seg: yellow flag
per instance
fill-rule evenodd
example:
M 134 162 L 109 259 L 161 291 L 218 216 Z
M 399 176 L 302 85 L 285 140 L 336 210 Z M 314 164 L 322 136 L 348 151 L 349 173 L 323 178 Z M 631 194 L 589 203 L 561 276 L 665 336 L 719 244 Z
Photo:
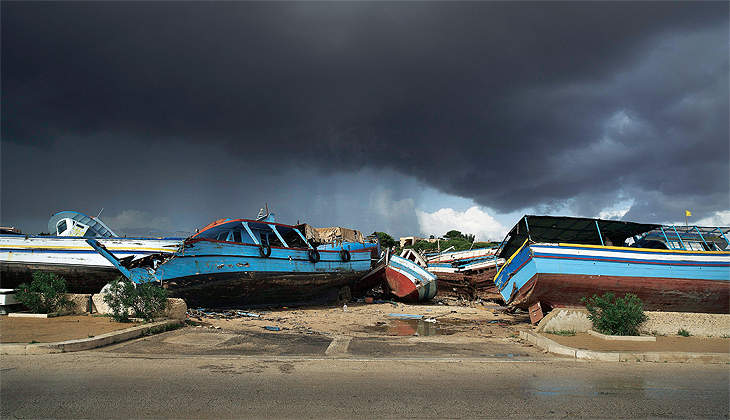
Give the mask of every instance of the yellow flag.
M 688 210 L 686 210 L 685 213 L 686 217 L 688 217 L 692 216 L 691 212 Z

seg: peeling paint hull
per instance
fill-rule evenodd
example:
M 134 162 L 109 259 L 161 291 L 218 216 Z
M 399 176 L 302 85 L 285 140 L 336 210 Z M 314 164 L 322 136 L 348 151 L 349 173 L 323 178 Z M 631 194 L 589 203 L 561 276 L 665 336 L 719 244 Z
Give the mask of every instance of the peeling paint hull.
M 116 279 L 121 275 L 114 265 L 96 252 L 83 237 L 32 236 L 12 235 L 0 235 L 0 287 L 5 288 L 15 288 L 22 283 L 31 283 L 32 275 L 35 271 L 57 274 L 66 280 L 67 290 L 72 293 L 98 293 L 107 283 Z M 166 254 L 170 255 L 178 249 L 182 243 L 182 238 L 98 238 L 99 242 L 120 258 L 140 259 L 153 254 Z
M 11 289 L 17 288 L 20 284 L 33 282 L 32 274 L 37 271 L 55 274 L 66 279 L 66 286 L 69 293 L 97 293 L 108 283 L 120 277 L 119 271 L 111 265 L 106 267 L 83 265 L 57 264 L 23 263 L 16 263 L 0 262 L 0 288 Z
M 436 295 L 437 289 L 437 280 L 436 276 L 430 273 L 423 268 L 411 261 L 397 256 L 391 256 L 389 261 L 385 268 L 385 284 L 389 292 L 404 302 L 417 302 L 430 300 Z
M 371 269 L 371 254 L 376 245 L 369 247 L 361 246 L 345 248 L 337 247 L 319 250 L 278 246 L 270 246 L 266 253 L 260 245 L 208 239 L 188 239 L 178 252 L 152 266 L 129 268 L 125 267 L 104 249 L 92 244 L 106 258 L 115 265 L 120 272 L 136 283 L 152 281 L 158 282 L 170 291 L 172 296 L 183 298 L 189 307 L 252 307 L 285 306 L 328 303 L 336 300 L 344 287 L 348 287 L 346 295 L 355 291 L 355 284 Z
M 244 308 L 283 306 L 293 306 L 313 304 L 324 304 L 337 300 L 340 289 L 346 286 L 353 290 L 354 284 L 365 273 L 359 272 L 339 273 L 236 272 L 232 273 L 204 274 L 180 277 L 162 284 L 168 287 L 172 297 L 183 298 L 189 307 Z
M 495 283 L 504 299 L 509 305 L 525 309 L 538 302 L 544 307 L 583 307 L 582 298 L 611 291 L 621 296 L 627 293 L 635 294 L 642 300 L 644 309 L 681 312 L 730 313 L 730 252 L 724 251 L 704 252 L 564 244 L 532 244 L 525 246 L 514 254 L 495 278 Z

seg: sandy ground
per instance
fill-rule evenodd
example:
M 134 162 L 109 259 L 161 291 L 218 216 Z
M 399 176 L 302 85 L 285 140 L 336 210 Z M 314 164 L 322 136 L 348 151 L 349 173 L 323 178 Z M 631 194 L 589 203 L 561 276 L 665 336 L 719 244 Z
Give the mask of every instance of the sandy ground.
M 260 331 L 270 329 L 294 333 L 324 335 L 332 337 L 340 335 L 356 337 L 381 336 L 440 336 L 445 340 L 466 338 L 471 339 L 496 339 L 519 340 L 519 331 L 535 331 L 526 313 L 509 314 L 504 312 L 502 307 L 489 303 L 472 303 L 460 301 L 452 301 L 445 304 L 407 304 L 392 302 L 366 303 L 349 303 L 346 307 L 342 305 L 282 308 L 263 310 L 214 311 L 188 310 L 188 321 L 198 327 L 216 329 L 228 332 Z M 111 331 L 129 328 L 139 324 L 125 324 L 114 322 L 111 318 L 94 315 L 72 315 L 48 319 L 0 317 L 0 343 L 55 342 L 97 336 Z M 552 340 L 570 347 L 606 351 L 628 350 L 645 352 L 658 351 L 670 351 L 730 353 L 730 339 L 722 338 L 682 337 L 674 336 L 658 337 L 656 342 L 605 341 L 587 334 L 580 333 L 573 336 L 543 334 Z M 410 319 L 405 316 L 416 316 L 422 319 Z
M 130 328 L 140 324 L 136 323 L 119 323 L 112 320 L 112 318 L 95 315 L 69 315 L 51 318 L 33 318 L 9 317 L 3 314 L 0 318 L 0 343 L 30 343 L 35 342 L 42 343 L 57 342 L 78 339 L 84 339 L 119 330 Z
M 222 313 L 207 314 L 191 311 L 191 320 L 201 322 L 208 326 L 234 331 L 247 330 L 259 330 L 267 328 L 312 334 L 360 336 L 383 335 L 455 335 L 463 337 L 503 338 L 518 335 L 520 329 L 527 330 L 531 329 L 527 314 L 511 314 L 503 313 L 503 308 L 492 304 L 459 306 L 393 303 L 351 303 L 347 305 L 289 308 L 280 308 L 267 311 L 249 311 L 260 316 L 254 317 L 244 315 L 245 311 L 230 314 Z M 408 319 L 409 316 L 421 317 L 421 319 Z

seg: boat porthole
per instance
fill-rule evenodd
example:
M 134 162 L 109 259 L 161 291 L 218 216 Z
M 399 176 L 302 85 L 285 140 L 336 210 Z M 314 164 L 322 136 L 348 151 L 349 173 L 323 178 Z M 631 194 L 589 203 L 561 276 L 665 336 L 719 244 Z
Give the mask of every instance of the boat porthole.
M 343 262 L 348 262 L 351 260 L 351 256 L 349 251 L 347 250 L 343 250 L 341 251 L 340 252 L 340 257 Z
M 265 258 L 270 256 L 271 254 L 271 247 L 265 244 L 262 244 L 260 248 L 260 253 L 261 257 Z
M 320 256 L 319 252 L 315 249 L 310 249 L 309 252 L 309 258 L 311 262 L 316 263 L 319 261 L 320 261 Z

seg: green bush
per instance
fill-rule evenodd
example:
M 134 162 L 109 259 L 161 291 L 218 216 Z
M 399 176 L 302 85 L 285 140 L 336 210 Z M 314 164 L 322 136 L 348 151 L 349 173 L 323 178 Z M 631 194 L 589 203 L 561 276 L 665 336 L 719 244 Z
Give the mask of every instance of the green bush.
M 642 301 L 635 295 L 631 294 L 627 294 L 622 298 L 617 298 L 612 292 L 608 292 L 600 297 L 594 294 L 591 298 L 583 298 L 582 301 L 585 305 L 589 313 L 588 318 L 592 321 L 594 330 L 604 334 L 626 336 L 639 335 L 639 326 L 649 318 L 643 312 Z
M 64 278 L 52 273 L 42 272 L 34 272 L 32 275 L 33 279 L 30 285 L 23 283 L 18 286 L 15 299 L 29 309 L 32 313 L 53 313 L 68 307 L 71 303 L 65 294 L 67 293 L 66 282 Z
M 164 289 L 151 282 L 136 285 L 127 279 L 120 277 L 116 281 L 109 284 L 109 293 L 104 295 L 104 300 L 109 306 L 112 311 L 112 318 L 118 322 L 130 322 L 130 315 L 136 318 L 140 318 L 148 322 L 154 319 L 154 317 L 165 309 L 167 302 L 168 292 Z

